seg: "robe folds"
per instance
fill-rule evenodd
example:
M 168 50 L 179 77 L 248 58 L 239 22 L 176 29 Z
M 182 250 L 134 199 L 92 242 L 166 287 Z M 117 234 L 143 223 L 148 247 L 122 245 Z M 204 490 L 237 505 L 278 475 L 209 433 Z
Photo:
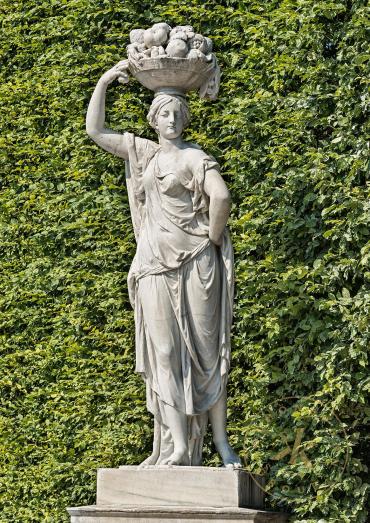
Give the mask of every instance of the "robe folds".
M 225 389 L 230 361 L 230 336 L 233 300 L 233 252 L 228 230 L 224 230 L 221 247 L 217 248 L 209 239 L 208 198 L 203 188 L 207 170 L 218 168 L 217 161 L 199 150 L 199 164 L 195 172 L 184 175 L 182 170 L 178 172 L 162 172 L 157 161 L 160 146 L 154 142 L 126 133 L 129 155 L 126 165 L 126 178 L 131 214 L 137 245 L 137 249 L 128 277 L 130 299 L 135 312 L 136 340 L 136 370 L 145 379 L 147 407 L 160 427 L 160 460 L 172 454 L 173 446 L 166 421 L 165 403 L 188 415 L 189 458 L 192 465 L 201 465 L 203 440 L 208 420 L 208 412 L 218 400 Z

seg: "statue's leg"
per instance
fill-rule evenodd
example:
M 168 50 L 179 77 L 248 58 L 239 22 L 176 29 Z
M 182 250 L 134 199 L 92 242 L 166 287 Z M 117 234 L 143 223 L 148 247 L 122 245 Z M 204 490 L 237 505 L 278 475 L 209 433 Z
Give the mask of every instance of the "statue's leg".
M 167 404 L 164 405 L 166 418 L 166 422 L 169 428 L 173 440 L 174 450 L 170 456 L 159 463 L 162 465 L 188 465 L 189 461 L 188 452 L 187 418 L 187 416 L 173 407 Z
M 158 420 L 163 429 L 167 427 L 171 435 L 173 449 L 168 447 L 167 443 L 160 440 L 159 458 L 154 464 L 167 465 L 181 465 L 188 460 L 188 444 L 187 417 L 183 408 L 185 404 L 182 370 L 182 349 L 183 341 L 172 299 L 176 301 L 178 292 L 178 272 L 169 270 L 169 274 L 149 275 L 139 281 L 138 293 L 143 313 L 143 328 L 145 328 L 145 360 L 147 367 L 149 393 L 147 399 L 153 396 L 153 407 L 148 409 L 154 413 L 158 408 Z
M 156 464 L 159 458 L 160 454 L 160 450 L 161 432 L 160 423 L 154 417 L 154 427 L 153 446 L 153 450 L 151 455 L 142 462 L 139 466 L 139 468 L 145 468 L 149 466 L 154 465 Z
M 233 450 L 228 441 L 226 430 L 226 390 L 225 390 L 215 405 L 209 410 L 209 417 L 212 428 L 213 436 L 213 440 L 218 451 L 223 461 L 225 467 L 238 468 L 242 466 L 240 458 Z

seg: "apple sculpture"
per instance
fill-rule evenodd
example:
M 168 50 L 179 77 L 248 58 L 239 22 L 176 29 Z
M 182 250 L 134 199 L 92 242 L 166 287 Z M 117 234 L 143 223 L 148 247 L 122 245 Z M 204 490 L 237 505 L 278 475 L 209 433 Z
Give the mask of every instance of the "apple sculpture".
M 168 39 L 168 35 L 171 29 L 169 25 L 165 23 L 156 23 L 151 28 L 144 30 L 144 42 L 147 48 L 154 46 L 161 46 L 166 43 Z

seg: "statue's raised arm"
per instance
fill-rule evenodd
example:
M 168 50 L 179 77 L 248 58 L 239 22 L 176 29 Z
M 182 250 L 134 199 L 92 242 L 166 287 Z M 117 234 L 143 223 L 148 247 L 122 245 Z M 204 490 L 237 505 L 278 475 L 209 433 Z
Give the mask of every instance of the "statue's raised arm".
M 104 127 L 105 119 L 105 108 L 106 92 L 109 85 L 116 80 L 123 85 L 129 81 L 128 70 L 129 64 L 128 60 L 122 60 L 108 71 L 104 73 L 97 83 L 88 107 L 86 118 L 86 130 L 88 134 L 99 146 L 115 155 L 125 159 L 128 158 L 127 146 L 124 134 L 119 133 Z

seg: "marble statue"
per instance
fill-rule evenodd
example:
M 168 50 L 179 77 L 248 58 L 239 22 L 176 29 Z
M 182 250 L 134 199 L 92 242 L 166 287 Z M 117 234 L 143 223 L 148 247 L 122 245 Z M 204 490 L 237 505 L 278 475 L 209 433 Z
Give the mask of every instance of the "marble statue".
M 86 120 L 87 133 L 99 146 L 126 161 L 126 180 L 137 249 L 128 277 L 130 299 L 135 311 L 136 339 L 136 369 L 145 379 L 147 408 L 154 416 L 153 453 L 142 463 L 143 467 L 154 465 L 201 465 L 203 438 L 210 421 L 214 443 L 226 467 L 241 467 L 240 459 L 229 444 L 226 431 L 226 387 L 230 358 L 230 335 L 233 299 L 233 251 L 226 225 L 230 209 L 230 196 L 216 161 L 198 146 L 183 140 L 182 134 L 191 119 L 185 93 L 190 90 L 199 89 L 200 95 L 212 99 L 217 96 L 220 75 L 211 40 L 195 33 L 191 26 L 170 27 L 163 22 L 145 30 L 139 29 L 132 30 L 127 60 L 123 60 L 102 75 L 96 86 L 89 105 Z M 158 134 L 158 143 L 126 132 L 122 134 L 105 128 L 105 99 L 107 87 L 116 80 L 123 84 L 129 82 L 129 72 L 144 85 L 156 92 L 147 116 L 148 121 Z

